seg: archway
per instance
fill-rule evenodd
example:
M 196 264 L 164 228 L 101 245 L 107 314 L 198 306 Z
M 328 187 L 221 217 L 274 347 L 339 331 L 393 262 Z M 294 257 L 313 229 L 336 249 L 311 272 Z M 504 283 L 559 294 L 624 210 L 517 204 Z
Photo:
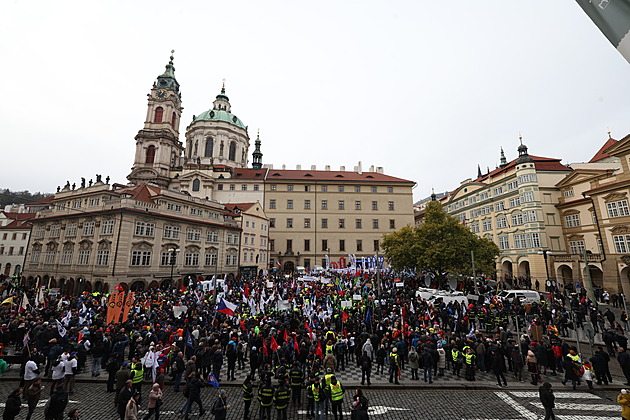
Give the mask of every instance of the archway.
M 571 267 L 565 264 L 559 266 L 556 271 L 557 275 L 556 275 L 558 283 L 563 284 L 565 287 L 573 283 L 573 271 Z
M 511 261 L 504 261 L 501 265 L 501 270 L 504 278 L 507 279 L 513 276 L 513 266 Z
M 295 268 L 295 266 L 294 262 L 290 261 L 286 261 L 284 265 L 284 271 L 287 272 L 293 272 Z
M 58 284 L 59 290 L 60 295 L 64 295 L 66 284 L 67 280 L 65 278 L 61 278 Z
M 521 277 L 530 277 L 531 273 L 530 272 L 530 266 L 529 261 L 525 260 L 519 263 L 518 268 L 518 275 Z
M 74 295 L 74 286 L 75 282 L 73 278 L 71 278 L 67 280 L 65 284 L 64 295 L 70 296 Z
M 92 285 L 90 281 L 85 281 L 83 282 L 83 286 L 81 292 L 81 293 L 86 292 L 91 293 L 92 291 Z
M 143 291 L 145 287 L 145 285 L 144 281 L 140 280 L 133 282 L 130 287 L 130 290 L 134 292 L 139 291 Z
M 48 275 L 44 275 L 42 278 L 40 285 L 41 286 L 48 286 L 50 279 Z
M 597 266 L 589 265 L 589 269 L 593 287 L 596 287 L 603 288 L 603 274 L 602 270 L 598 267 Z
M 149 284 L 148 289 L 153 289 L 158 288 L 159 284 L 158 282 L 154 280 L 155 281 L 153 281 Z
M 172 283 L 171 279 L 166 279 L 161 282 L 160 287 L 162 290 L 167 291 L 171 289 L 172 287 Z
M 95 284 L 95 291 L 101 293 L 103 288 L 103 282 L 101 281 L 96 281 Z
M 7 276 L 11 275 L 10 274 L 11 267 L 11 263 L 7 263 L 5 266 L 4 273 Z
M 51 277 L 50 281 L 49 288 L 56 288 L 57 286 L 57 280 L 53 277 Z
M 120 284 L 118 285 L 122 287 L 124 292 L 128 292 L 129 290 L 129 286 L 127 283 L 123 282 L 120 282 L 122 283 L 118 283 Z

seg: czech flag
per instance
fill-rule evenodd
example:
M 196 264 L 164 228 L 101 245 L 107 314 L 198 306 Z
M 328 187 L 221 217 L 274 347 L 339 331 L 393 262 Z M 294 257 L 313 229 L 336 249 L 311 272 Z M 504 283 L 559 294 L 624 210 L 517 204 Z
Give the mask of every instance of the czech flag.
M 237 306 L 221 298 L 217 311 L 231 316 L 234 316 Z

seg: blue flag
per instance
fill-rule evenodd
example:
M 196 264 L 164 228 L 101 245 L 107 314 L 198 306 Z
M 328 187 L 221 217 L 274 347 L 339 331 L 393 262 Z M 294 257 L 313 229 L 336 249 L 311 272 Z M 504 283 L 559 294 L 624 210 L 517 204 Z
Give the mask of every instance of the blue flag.
M 218 381 L 215 376 L 211 373 L 208 375 L 207 384 L 212 386 L 216 388 L 220 386 L 219 382 Z
M 366 312 L 365 324 L 369 324 L 371 320 L 371 309 L 369 306 Z
M 186 346 L 193 348 L 194 347 L 193 338 L 190 333 L 191 332 L 187 331 L 186 340 Z

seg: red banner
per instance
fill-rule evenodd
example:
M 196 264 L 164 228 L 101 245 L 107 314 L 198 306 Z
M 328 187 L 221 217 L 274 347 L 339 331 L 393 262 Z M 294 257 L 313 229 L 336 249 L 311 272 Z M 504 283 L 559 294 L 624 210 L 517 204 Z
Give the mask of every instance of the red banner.
M 129 292 L 124 303 L 124 307 L 123 311 L 122 320 L 123 323 L 127 321 L 128 315 L 132 306 L 133 306 L 134 302 L 134 300 L 135 292 Z

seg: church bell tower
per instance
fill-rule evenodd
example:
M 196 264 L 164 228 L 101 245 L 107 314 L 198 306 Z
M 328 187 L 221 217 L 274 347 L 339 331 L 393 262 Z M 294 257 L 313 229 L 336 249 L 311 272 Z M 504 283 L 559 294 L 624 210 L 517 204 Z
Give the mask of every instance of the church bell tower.
M 127 177 L 132 184 L 152 183 L 162 187 L 167 187 L 171 179 L 171 171 L 181 166 L 183 145 L 179 140 L 179 128 L 181 120 L 182 107 L 180 87 L 175 77 L 173 62 L 174 58 L 172 54 L 164 72 L 157 79 L 148 95 L 148 104 L 146 118 L 143 129 L 139 131 L 135 138 L 136 142 L 136 150 L 134 162 L 131 172 Z

